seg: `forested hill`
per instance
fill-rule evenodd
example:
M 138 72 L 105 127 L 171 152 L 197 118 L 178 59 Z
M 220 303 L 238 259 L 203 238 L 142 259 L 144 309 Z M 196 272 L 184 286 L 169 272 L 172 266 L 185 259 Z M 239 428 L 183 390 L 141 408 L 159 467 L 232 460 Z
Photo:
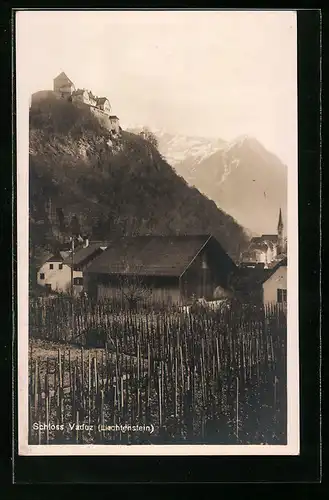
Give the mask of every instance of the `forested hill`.
M 123 131 L 120 137 L 114 138 L 109 131 L 103 128 L 87 108 L 79 108 L 70 102 L 59 100 L 48 100 L 32 107 L 30 111 L 30 241 L 33 251 L 47 248 L 51 251 L 70 231 L 70 220 L 74 214 L 79 218 L 82 231 L 97 239 L 109 239 L 117 235 L 148 234 L 179 234 L 212 233 L 234 259 L 246 245 L 246 236 L 242 227 L 230 216 L 216 207 L 215 203 L 204 196 L 196 189 L 188 186 L 184 179 L 176 174 L 172 168 L 162 157 L 155 146 L 140 136 Z M 58 215 L 58 219 L 50 218 L 46 211 L 50 204 Z

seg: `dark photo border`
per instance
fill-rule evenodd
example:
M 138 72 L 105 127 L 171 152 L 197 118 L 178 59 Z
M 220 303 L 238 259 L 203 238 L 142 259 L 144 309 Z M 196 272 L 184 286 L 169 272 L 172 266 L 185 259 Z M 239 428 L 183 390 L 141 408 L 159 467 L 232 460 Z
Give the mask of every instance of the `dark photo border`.
M 300 400 L 300 456 L 246 456 L 192 457 L 180 456 L 98 457 L 94 456 L 34 457 L 18 456 L 17 445 L 17 367 L 16 362 L 17 338 L 16 319 L 17 301 L 16 264 L 16 201 L 15 108 L 15 61 L 12 57 L 12 44 L 14 47 L 14 26 L 7 25 L 3 41 L 0 45 L 2 54 L 2 74 L 8 74 L 2 81 L 2 91 L 6 104 L 2 108 L 4 128 L 7 135 L 1 134 L 7 149 L 3 148 L 1 189 L 2 193 L 1 228 L 4 234 L 8 231 L 8 240 L 13 248 L 11 255 L 5 244 L 3 264 L 5 274 L 9 279 L 10 296 L 14 296 L 13 314 L 9 316 L 7 311 L 3 317 L 10 317 L 12 325 L 2 329 L 9 337 L 5 337 L 6 362 L 1 361 L 1 375 L 7 365 L 11 367 L 10 356 L 12 348 L 13 387 L 14 397 L 12 431 L 8 428 L 2 437 L 7 433 L 13 438 L 11 468 L 9 463 L 8 470 L 15 484 L 103 484 L 154 483 L 278 483 L 316 483 L 320 481 L 321 460 L 320 417 L 320 204 L 320 144 L 320 44 L 321 10 L 299 10 L 297 15 L 298 29 L 298 76 L 299 168 L 299 286 Z M 9 164 L 14 165 L 10 176 Z M 12 130 L 5 126 L 12 122 Z M 13 222 L 9 233 L 9 220 Z M 12 265 L 8 262 L 12 255 Z M 9 19 L 12 13 L 8 8 Z M 7 105 L 12 102 L 12 109 Z M 8 117 L 4 117 L 8 109 Z

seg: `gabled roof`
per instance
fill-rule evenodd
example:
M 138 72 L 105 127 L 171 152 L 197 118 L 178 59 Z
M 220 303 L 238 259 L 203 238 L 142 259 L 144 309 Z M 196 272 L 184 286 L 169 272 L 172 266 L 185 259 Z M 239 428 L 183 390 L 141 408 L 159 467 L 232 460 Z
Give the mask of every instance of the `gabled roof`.
M 251 239 L 251 243 L 254 244 L 264 244 L 265 242 L 269 242 L 276 243 L 278 240 L 278 236 L 274 234 L 266 234 L 263 235 L 258 237 L 254 237 Z
M 281 267 L 287 267 L 287 257 L 285 257 L 276 264 L 271 268 L 266 271 L 268 271 L 262 282 L 264 283 L 266 281 Z
M 75 96 L 85 94 L 83 93 L 88 92 L 84 89 L 78 89 L 72 93 L 72 96 Z
M 105 97 L 101 97 L 96 99 L 97 105 L 104 104 L 107 100 L 109 103 L 109 100 Z
M 68 83 L 72 84 L 73 86 L 73 83 L 67 76 L 64 72 L 61 72 L 58 76 L 54 78 L 54 81 L 58 80 L 62 80 L 66 79 Z
M 112 115 L 108 117 L 112 120 L 112 119 L 115 120 L 113 119 L 119 120 L 119 119 L 116 115 Z
M 78 266 L 82 264 L 83 263 L 88 263 L 95 253 L 99 251 L 103 245 L 103 242 L 91 242 L 93 243 L 89 243 L 89 244 L 86 248 L 82 247 L 76 250 L 73 257 L 73 264 Z M 71 265 L 72 265 L 72 256 L 71 254 L 64 260 L 64 264 Z
M 42 267 L 44 264 L 54 262 L 62 263 L 64 259 L 63 258 L 60 253 L 55 252 L 57 253 L 48 255 L 50 256 L 44 256 L 39 259 L 37 259 L 36 266 L 38 269 Z
M 146 236 L 124 237 L 117 241 L 113 242 L 109 242 L 108 248 L 92 262 L 88 269 L 89 273 L 109 274 L 151 276 L 166 276 L 177 277 L 181 276 L 208 241 L 213 238 L 209 235 L 192 235 L 166 236 L 150 235 Z M 230 259 L 216 240 L 219 251 L 221 250 L 227 259 Z
M 55 254 L 49 258 L 48 258 L 46 262 L 63 262 L 63 258 L 60 254 L 60 253 L 56 254 Z

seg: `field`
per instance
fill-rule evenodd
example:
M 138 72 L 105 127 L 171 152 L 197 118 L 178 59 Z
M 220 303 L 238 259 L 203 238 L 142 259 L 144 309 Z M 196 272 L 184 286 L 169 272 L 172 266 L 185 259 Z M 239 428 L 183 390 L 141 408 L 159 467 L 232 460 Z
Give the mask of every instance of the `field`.
M 45 303 L 35 301 L 30 305 L 29 406 L 29 444 L 57 443 L 158 444 L 162 443 L 217 444 L 286 444 L 286 316 L 284 311 L 277 307 L 265 309 L 250 305 L 234 304 L 216 311 L 200 310 L 190 313 L 162 309 L 133 311 L 114 308 L 109 303 L 93 304 L 86 301 L 76 301 L 74 305 L 74 323 L 72 319 L 72 304 L 63 298 Z M 35 422 L 46 424 L 46 429 L 36 428 Z

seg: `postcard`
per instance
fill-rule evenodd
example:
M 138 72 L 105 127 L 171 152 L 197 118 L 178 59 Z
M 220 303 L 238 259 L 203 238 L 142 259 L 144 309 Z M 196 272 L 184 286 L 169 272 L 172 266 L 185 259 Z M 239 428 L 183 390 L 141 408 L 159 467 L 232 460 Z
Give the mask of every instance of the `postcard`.
M 18 455 L 299 455 L 298 253 L 297 62 L 297 24 L 295 11 L 181 10 L 17 10 L 15 15 L 16 49 L 18 308 Z

